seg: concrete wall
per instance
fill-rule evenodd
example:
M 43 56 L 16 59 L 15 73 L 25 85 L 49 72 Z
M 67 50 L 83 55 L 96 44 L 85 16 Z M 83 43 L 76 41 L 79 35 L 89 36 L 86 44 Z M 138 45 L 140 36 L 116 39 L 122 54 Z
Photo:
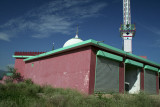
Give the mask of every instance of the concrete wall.
M 91 47 L 84 47 L 86 48 L 77 49 L 55 55 L 40 59 L 29 62 L 26 62 L 25 67 L 24 77 L 27 78 L 31 78 L 35 83 L 43 85 L 44 84 L 48 84 L 54 87 L 67 88 L 73 88 L 86 93 L 92 93 L 90 92 L 94 90 L 89 88 L 89 83 L 90 82 L 92 83 L 92 85 L 90 87 L 94 87 L 93 86 L 93 81 L 94 81 L 93 77 L 91 82 L 89 79 L 90 77 L 91 79 L 90 75 L 94 76 L 94 67 L 92 67 L 91 64 L 94 66 L 94 59 L 93 61 L 91 60 L 92 52 Z M 90 72 L 91 70 L 92 72 L 92 73 Z

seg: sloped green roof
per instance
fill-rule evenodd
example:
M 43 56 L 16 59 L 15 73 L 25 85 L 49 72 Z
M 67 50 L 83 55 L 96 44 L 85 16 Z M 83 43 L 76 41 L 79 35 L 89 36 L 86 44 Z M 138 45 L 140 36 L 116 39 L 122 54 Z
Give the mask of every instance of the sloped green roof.
M 62 48 L 61 48 L 51 51 L 41 54 L 34 56 L 24 59 L 24 61 L 29 61 L 40 58 L 48 56 L 59 53 L 66 51 L 67 51 L 81 47 L 92 45 L 93 46 L 101 48 L 105 50 L 112 51 L 110 52 L 116 53 L 121 56 L 133 59 L 140 61 L 144 63 L 151 64 L 149 65 L 155 66 L 159 68 L 160 68 L 160 64 L 158 64 L 147 59 L 145 59 L 143 58 L 130 53 L 128 53 L 122 50 L 108 45 L 101 42 L 96 41 L 91 39 L 81 42 L 80 42 L 76 44 L 75 44 Z
M 138 67 L 143 67 L 143 63 L 138 62 L 133 60 L 127 59 L 125 61 L 126 64 L 130 64 Z
M 100 50 L 97 52 L 97 56 L 99 56 L 107 58 L 118 61 L 121 61 L 119 62 L 123 61 L 123 57 L 116 55 L 106 52 Z
M 158 73 L 158 68 L 153 67 L 148 65 L 145 65 L 144 69 L 152 70 L 153 71 L 157 71 Z

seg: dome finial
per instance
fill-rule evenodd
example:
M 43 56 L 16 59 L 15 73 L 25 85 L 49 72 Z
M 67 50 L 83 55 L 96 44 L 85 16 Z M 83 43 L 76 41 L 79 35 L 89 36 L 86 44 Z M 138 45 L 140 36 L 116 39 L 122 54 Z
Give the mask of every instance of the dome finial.
M 70 39 L 66 42 L 65 43 L 63 46 L 64 47 L 66 47 L 80 42 L 82 42 L 84 41 L 79 38 L 78 37 L 78 24 L 77 26 L 77 30 L 75 38 L 72 38 Z
M 78 23 L 77 26 L 77 30 L 75 38 L 78 38 Z

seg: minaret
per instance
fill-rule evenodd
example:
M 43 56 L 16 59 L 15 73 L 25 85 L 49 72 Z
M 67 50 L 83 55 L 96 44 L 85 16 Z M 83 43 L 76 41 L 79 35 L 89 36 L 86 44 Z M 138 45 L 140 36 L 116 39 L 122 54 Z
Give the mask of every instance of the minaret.
M 132 39 L 134 36 L 136 31 L 135 24 L 131 24 L 131 13 L 130 4 L 130 0 L 123 0 L 123 24 L 121 24 L 120 30 L 120 34 L 124 41 L 124 48 L 123 46 L 124 51 L 131 53 L 132 53 Z

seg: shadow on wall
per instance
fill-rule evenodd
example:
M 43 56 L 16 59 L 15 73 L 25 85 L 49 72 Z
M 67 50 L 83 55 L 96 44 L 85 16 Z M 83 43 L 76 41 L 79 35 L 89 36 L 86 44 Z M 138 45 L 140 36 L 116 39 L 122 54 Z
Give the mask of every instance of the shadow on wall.
M 160 88 L 160 75 L 159 77 L 159 90 Z
M 137 93 L 140 89 L 140 80 L 139 75 L 140 77 L 139 73 L 141 72 L 139 72 L 137 67 L 129 65 L 126 65 L 125 76 L 125 91 L 129 92 L 130 93 Z

